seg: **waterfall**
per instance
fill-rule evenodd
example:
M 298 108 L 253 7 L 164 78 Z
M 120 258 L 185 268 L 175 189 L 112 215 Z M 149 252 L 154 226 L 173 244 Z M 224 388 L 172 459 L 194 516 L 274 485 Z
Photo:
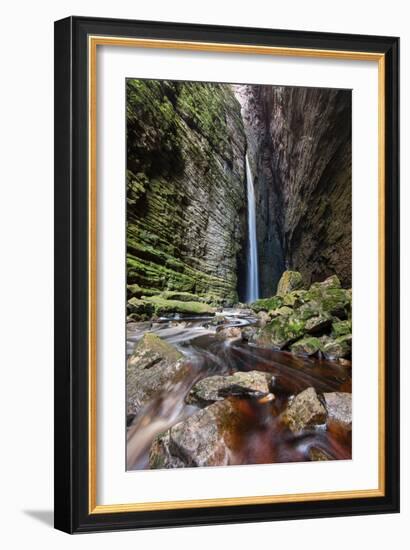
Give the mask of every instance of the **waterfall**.
M 259 298 L 259 294 L 258 260 L 256 230 L 256 215 L 255 198 L 253 180 L 248 158 L 246 154 L 246 169 L 247 191 L 248 217 L 248 248 L 247 271 L 247 303 L 252 302 Z

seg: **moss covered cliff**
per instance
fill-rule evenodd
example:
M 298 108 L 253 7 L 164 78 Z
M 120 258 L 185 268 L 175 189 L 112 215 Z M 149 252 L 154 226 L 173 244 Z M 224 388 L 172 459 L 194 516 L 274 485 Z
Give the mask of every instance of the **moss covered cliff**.
M 243 244 L 246 240 L 246 200 L 244 179 L 245 135 L 239 105 L 229 85 L 128 79 L 127 84 L 127 268 L 129 294 L 133 295 L 133 288 L 146 296 L 166 290 L 188 292 L 232 303 L 237 301 L 237 276 L 240 264 L 244 262 Z

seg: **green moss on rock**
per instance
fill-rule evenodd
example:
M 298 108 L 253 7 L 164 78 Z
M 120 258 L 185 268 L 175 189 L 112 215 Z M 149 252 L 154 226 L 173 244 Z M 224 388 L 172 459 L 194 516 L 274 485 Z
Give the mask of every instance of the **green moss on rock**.
M 319 339 L 314 337 L 306 337 L 297 341 L 291 345 L 291 351 L 296 354 L 301 355 L 306 355 L 310 356 L 315 354 L 323 348 Z
M 277 295 L 282 296 L 289 293 L 294 290 L 302 288 L 303 282 L 301 273 L 294 271 L 285 271 L 282 275 L 279 281 L 277 288 Z
M 270 298 L 260 299 L 250 304 L 250 308 L 256 313 L 263 311 L 267 312 L 271 310 L 275 310 L 282 306 L 283 302 L 283 298 L 278 296 L 274 296 Z

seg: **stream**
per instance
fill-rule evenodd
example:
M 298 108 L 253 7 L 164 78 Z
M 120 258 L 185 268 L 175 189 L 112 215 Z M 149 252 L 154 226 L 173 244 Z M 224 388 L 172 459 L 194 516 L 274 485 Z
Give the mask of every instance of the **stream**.
M 195 382 L 207 376 L 232 374 L 237 371 L 263 371 L 273 375 L 272 391 L 276 397 L 273 401 L 267 401 L 247 396 L 229 398 L 245 420 L 233 433 L 230 464 L 261 464 L 312 460 L 312 451 L 322 459 L 351 459 L 351 433 L 335 427 L 320 427 L 294 434 L 280 421 L 280 416 L 291 398 L 308 387 L 314 387 L 318 393 L 339 391 L 351 392 L 351 371 L 338 363 L 314 358 L 296 356 L 289 352 L 259 348 L 240 339 L 221 340 L 216 334 L 220 329 L 235 326 L 254 326 L 258 320 L 249 310 L 228 309 L 218 314 L 226 319 L 224 325 L 215 325 L 215 317 L 177 317 L 163 318 L 153 323 L 127 323 L 127 356 L 131 355 L 136 345 L 148 329 L 183 352 L 189 365 L 189 373 L 185 380 L 166 392 L 161 393 L 140 411 L 137 417 L 128 419 L 127 438 L 127 457 L 128 469 L 149 469 L 149 449 L 156 436 L 198 411 L 198 407 L 186 404 L 185 400 Z

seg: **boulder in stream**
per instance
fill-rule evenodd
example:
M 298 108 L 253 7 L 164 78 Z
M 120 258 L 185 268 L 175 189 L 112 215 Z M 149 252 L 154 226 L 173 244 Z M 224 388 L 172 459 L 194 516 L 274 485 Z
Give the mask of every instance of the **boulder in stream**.
M 333 422 L 339 425 L 350 432 L 352 428 L 352 396 L 350 393 L 342 392 L 332 392 L 330 393 L 324 393 L 323 396 L 328 415 L 328 423 Z
M 240 416 L 228 398 L 222 401 L 218 401 L 194 414 L 186 420 L 175 425 L 151 447 L 150 456 L 150 467 L 164 467 L 171 462 L 176 467 L 224 466 L 229 464 L 230 458 L 230 451 L 229 447 L 231 434 L 241 421 Z
M 222 401 L 225 396 L 232 395 L 240 395 L 260 398 L 267 395 L 270 391 L 270 385 L 272 381 L 272 374 L 256 371 L 248 372 L 237 372 L 230 376 L 211 376 L 203 379 L 195 384 L 187 398 L 187 403 L 203 406 L 218 401 Z
M 160 393 L 172 388 L 179 384 L 183 385 L 189 381 L 189 366 L 183 359 L 183 355 L 174 347 L 154 334 L 147 332 L 138 343 L 132 356 L 127 361 L 127 414 L 136 414 L 142 406 L 153 397 L 158 397 Z
M 282 419 L 293 432 L 298 432 L 304 429 L 320 425 L 325 423 L 327 411 L 319 399 L 315 390 L 312 386 L 305 390 L 294 397 L 290 404 L 282 415 Z

